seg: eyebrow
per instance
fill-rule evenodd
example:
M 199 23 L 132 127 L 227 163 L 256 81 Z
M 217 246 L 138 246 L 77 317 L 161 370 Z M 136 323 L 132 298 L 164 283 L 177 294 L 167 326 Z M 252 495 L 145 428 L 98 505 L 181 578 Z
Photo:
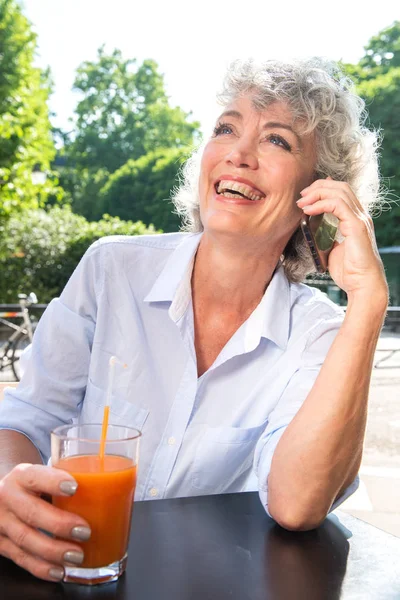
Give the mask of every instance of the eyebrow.
M 302 141 L 299 135 L 290 125 L 276 121 L 270 121 L 263 124 L 263 129 L 278 128 L 287 130 L 293 133 L 296 138 L 299 147 L 302 147 Z M 220 119 L 224 117 L 232 117 L 240 119 L 238 120 L 243 120 L 243 115 L 239 111 L 233 110 L 229 110 L 222 113 L 219 118 Z

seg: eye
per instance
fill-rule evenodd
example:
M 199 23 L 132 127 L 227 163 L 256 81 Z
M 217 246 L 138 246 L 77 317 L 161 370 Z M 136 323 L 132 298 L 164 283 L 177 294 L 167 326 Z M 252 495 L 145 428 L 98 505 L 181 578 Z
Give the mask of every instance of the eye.
M 291 151 L 292 149 L 291 145 L 282 137 L 280 135 L 272 133 L 267 136 L 267 140 L 271 142 L 272 144 L 283 147 L 286 151 Z
M 214 138 L 215 137 L 222 135 L 228 135 L 234 132 L 232 128 L 229 124 L 225 123 L 218 123 L 214 129 L 213 134 Z

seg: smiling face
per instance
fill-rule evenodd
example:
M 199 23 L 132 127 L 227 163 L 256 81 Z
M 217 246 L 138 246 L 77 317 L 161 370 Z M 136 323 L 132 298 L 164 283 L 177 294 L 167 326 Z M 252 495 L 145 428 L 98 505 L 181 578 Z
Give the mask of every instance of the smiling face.
M 205 232 L 221 233 L 255 239 L 272 242 L 284 247 L 299 224 L 302 212 L 296 205 L 301 190 L 313 181 L 316 161 L 313 135 L 303 136 L 286 104 L 276 102 L 261 111 L 254 108 L 251 96 L 245 96 L 230 103 L 218 120 L 214 133 L 203 152 L 199 185 L 201 219 Z

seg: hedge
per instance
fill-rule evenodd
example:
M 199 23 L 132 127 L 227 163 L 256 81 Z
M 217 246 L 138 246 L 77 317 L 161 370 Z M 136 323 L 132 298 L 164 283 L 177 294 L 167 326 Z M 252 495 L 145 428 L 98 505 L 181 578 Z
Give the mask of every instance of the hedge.
M 47 303 L 54 297 L 59 295 L 85 251 L 95 241 L 103 236 L 114 235 L 140 235 L 158 233 L 152 225 L 147 226 L 140 222 L 124 221 L 116 217 L 104 216 L 102 220 L 95 222 L 89 222 L 83 217 L 72 212 L 69 206 L 55 206 L 47 210 L 41 209 L 27 211 L 11 219 L 0 227 L 0 303 L 16 303 L 17 294 L 35 292 L 40 303 Z

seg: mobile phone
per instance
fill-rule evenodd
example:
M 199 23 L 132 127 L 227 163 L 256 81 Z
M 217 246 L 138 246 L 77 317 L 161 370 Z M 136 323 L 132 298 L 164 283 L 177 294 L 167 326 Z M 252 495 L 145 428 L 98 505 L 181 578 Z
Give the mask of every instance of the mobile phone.
M 315 266 L 318 273 L 325 273 L 327 270 L 329 253 L 332 249 L 337 231 L 339 222 L 337 218 L 331 214 L 323 213 L 325 214 L 312 216 L 305 215 L 302 219 L 300 224 L 306 242 L 309 248 Z

